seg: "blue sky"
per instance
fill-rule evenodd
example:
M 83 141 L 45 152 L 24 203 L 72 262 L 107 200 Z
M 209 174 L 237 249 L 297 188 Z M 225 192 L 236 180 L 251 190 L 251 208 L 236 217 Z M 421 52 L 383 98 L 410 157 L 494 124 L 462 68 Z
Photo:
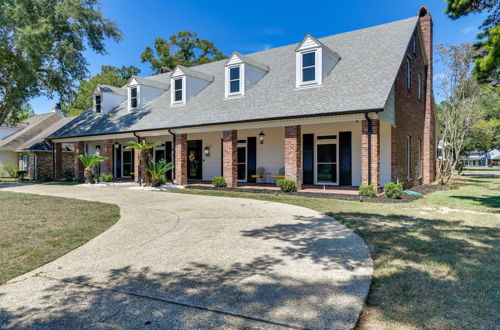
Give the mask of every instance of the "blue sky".
M 176 1 L 150 0 L 133 1 L 117 0 L 101 0 L 105 16 L 115 21 L 124 34 L 121 43 L 107 42 L 107 54 L 103 56 L 89 52 L 85 53 L 89 63 L 88 69 L 92 75 L 100 72 L 101 65 L 133 65 L 139 67 L 143 76 L 152 74 L 148 64 L 140 62 L 140 55 L 146 46 L 153 45 L 154 38 L 161 37 L 167 38 L 178 31 L 187 30 L 198 33 L 200 37 L 210 40 L 227 55 L 236 50 L 244 54 L 298 42 L 309 32 L 317 38 L 416 16 L 420 5 L 425 4 L 430 11 L 434 22 L 434 44 L 444 43 L 455 44 L 474 40 L 485 15 L 473 15 L 453 21 L 443 14 L 446 6 L 445 0 L 421 1 L 406 0 L 374 1 L 363 0 L 353 1 L 255 1 L 246 1 L 232 2 L 231 6 L 224 1 Z M 58 99 L 51 100 L 45 97 L 38 97 L 31 102 L 36 113 L 47 113 Z M 435 65 L 435 76 L 440 73 L 440 65 Z

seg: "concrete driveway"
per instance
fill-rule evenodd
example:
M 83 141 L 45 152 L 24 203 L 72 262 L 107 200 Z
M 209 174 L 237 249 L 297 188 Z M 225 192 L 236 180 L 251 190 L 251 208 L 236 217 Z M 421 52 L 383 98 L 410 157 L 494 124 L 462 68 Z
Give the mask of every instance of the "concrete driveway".
M 14 279 L 0 287 L 0 328 L 214 328 L 275 328 L 286 327 L 309 328 L 354 328 L 368 292 L 372 273 L 372 262 L 369 251 L 362 239 L 337 221 L 305 208 L 262 201 L 131 190 L 124 187 L 94 188 L 71 186 L 26 185 L 6 188 L 0 185 L 0 190 L 6 190 L 114 203 L 121 207 L 121 219 L 108 230 L 88 243 L 47 265 Z

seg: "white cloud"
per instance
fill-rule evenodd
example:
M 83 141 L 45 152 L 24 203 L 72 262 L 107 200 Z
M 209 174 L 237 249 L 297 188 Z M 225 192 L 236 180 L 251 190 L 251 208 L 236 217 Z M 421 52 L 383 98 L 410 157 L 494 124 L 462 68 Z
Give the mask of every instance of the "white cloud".
M 464 34 L 468 34 L 472 32 L 476 31 L 476 27 L 470 26 L 468 27 L 466 27 L 461 30 L 462 33 Z

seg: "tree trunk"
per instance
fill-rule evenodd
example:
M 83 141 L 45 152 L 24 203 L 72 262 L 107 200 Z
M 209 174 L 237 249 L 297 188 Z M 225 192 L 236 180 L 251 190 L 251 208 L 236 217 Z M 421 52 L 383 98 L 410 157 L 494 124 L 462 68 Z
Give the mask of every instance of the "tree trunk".
M 94 180 L 93 175 L 90 168 L 84 170 L 85 182 L 88 184 L 94 184 Z
M 150 158 L 149 150 L 141 150 L 141 168 L 142 166 L 141 173 L 142 179 L 145 185 L 150 185 L 151 183 L 151 176 L 149 172 L 146 169 L 147 166 Z

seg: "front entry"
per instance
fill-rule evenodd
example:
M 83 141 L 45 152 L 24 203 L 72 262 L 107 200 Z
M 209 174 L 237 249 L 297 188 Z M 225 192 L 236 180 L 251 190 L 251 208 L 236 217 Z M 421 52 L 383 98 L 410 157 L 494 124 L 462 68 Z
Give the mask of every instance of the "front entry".
M 192 140 L 187 142 L 188 167 L 188 179 L 202 180 L 202 140 Z
M 240 140 L 238 141 L 237 152 L 237 178 L 238 182 L 246 182 L 247 177 L 246 173 L 247 169 L 246 158 L 247 160 L 247 153 L 246 140 Z
M 130 178 L 132 177 L 131 172 L 133 172 L 133 151 L 131 150 L 122 149 L 122 178 Z
M 316 154 L 317 158 L 316 167 L 316 184 L 330 184 L 334 185 L 338 184 L 338 177 L 337 173 L 338 169 L 337 161 L 338 157 L 337 152 L 337 136 L 332 135 L 330 136 L 318 136 L 316 143 Z

